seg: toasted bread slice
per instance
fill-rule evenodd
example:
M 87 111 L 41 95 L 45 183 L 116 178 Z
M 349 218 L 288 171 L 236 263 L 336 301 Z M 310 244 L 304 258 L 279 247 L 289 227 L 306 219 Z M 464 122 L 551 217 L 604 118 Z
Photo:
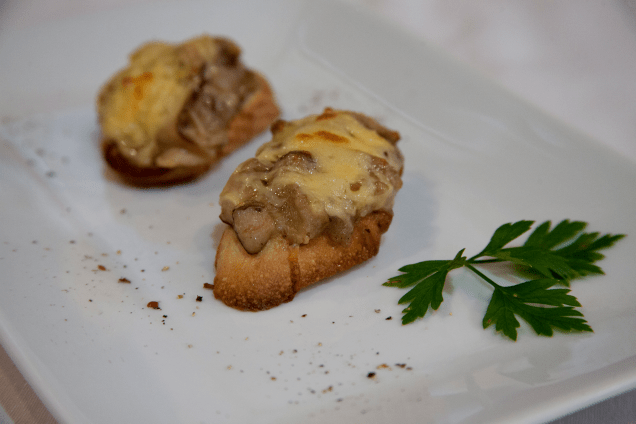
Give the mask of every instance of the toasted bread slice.
M 177 45 L 157 42 L 145 44 L 131 55 L 128 67 L 114 75 L 100 91 L 97 104 L 99 122 L 102 130 L 102 153 L 106 162 L 125 183 L 141 186 L 159 186 L 184 182 L 201 176 L 217 161 L 268 128 L 280 113 L 269 83 L 262 75 L 245 67 L 239 59 L 241 49 L 229 39 L 201 36 Z
M 216 298 L 237 309 L 254 311 L 270 309 L 283 303 L 291 301 L 299 290 L 335 274 L 346 270 L 369 259 L 378 253 L 382 234 L 387 231 L 393 216 L 386 212 L 375 212 L 359 220 L 355 226 L 350 241 L 344 245 L 333 241 L 327 234 L 322 234 L 303 245 L 291 245 L 281 236 L 270 239 L 263 249 L 256 254 L 250 254 L 245 250 L 231 227 L 225 229 L 217 250 L 215 262 L 216 272 L 213 291 Z
M 256 157 L 241 164 L 232 175 L 221 194 L 221 220 L 228 224 L 217 250 L 215 265 L 214 296 L 228 305 L 242 310 L 259 310 L 268 309 L 293 299 L 298 290 L 367 260 L 378 253 L 381 235 L 389 228 L 393 215 L 392 208 L 395 195 L 401 186 L 403 158 L 396 146 L 400 134 L 383 127 L 375 120 L 355 112 L 327 109 L 322 113 L 291 122 L 277 121 L 272 127 L 273 139 L 258 149 Z

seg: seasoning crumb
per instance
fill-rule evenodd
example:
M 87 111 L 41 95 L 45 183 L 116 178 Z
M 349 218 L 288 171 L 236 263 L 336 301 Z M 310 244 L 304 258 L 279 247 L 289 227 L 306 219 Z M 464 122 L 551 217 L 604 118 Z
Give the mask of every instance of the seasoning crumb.
M 375 313 L 379 313 L 382 311 L 379 309 L 375 309 L 375 311 L 374 309 Z
M 333 390 L 333 386 L 330 385 L 330 386 L 323 390 L 322 393 L 332 392 L 331 391 Z
M 204 289 L 213 289 L 214 287 L 214 285 L 209 283 L 204 283 L 203 286 Z
M 380 365 L 379 365 L 375 368 L 379 370 L 380 369 L 390 369 L 390 367 L 385 363 Z
M 102 265 L 98 265 L 97 268 L 102 271 L 106 271 L 107 270 L 106 267 Z
M 392 320 L 392 316 L 390 316 L 385 319 L 386 320 Z
M 162 272 L 163 270 L 164 272 L 169 270 L 170 269 L 169 266 L 165 266 L 162 268 Z
M 69 242 L 70 244 L 74 244 L 77 242 L 74 240 L 70 240 Z
M 121 283 L 125 283 L 129 284 L 132 282 L 128 279 L 123 277 L 121 278 L 119 278 L 118 282 Z
M 371 379 L 375 378 L 376 374 L 375 372 L 369 372 L 367 376 L 367 378 Z
M 160 310 L 159 303 L 158 301 L 152 301 L 147 304 L 147 307 L 154 309 Z
M 300 316 L 303 317 L 303 318 L 307 316 L 307 314 L 304 314 Z
M 397 363 L 394 365 L 401 368 L 405 368 L 406 366 L 406 364 L 403 364 Z
M 197 296 L 196 298 L 196 302 L 202 302 L 203 299 L 202 296 Z
M 196 313 L 197 312 L 192 312 L 192 316 L 194 317 Z
M 272 376 L 271 379 L 272 381 L 276 381 L 276 377 Z
M 177 295 L 177 299 L 181 299 L 185 296 L 182 295 Z

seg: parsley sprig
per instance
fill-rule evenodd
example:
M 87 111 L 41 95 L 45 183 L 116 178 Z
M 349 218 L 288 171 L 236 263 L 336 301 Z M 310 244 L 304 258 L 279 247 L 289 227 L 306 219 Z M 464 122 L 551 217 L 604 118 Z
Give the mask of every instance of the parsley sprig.
M 493 287 L 494 291 L 482 322 L 484 330 L 494 324 L 496 331 L 513 340 L 517 340 L 518 316 L 526 321 L 538 335 L 552 336 L 554 327 L 563 331 L 586 332 L 594 331 L 576 308 L 581 306 L 577 299 L 569 293 L 570 281 L 583 276 L 605 273 L 595 263 L 605 257 L 598 251 L 610 247 L 625 236 L 584 232 L 586 222 L 564 220 L 551 229 L 551 221 L 546 221 L 537 227 L 522 246 L 506 247 L 511 242 L 530 230 L 535 221 L 524 220 L 502 225 L 497 229 L 484 249 L 470 258 L 464 257 L 464 249 L 460 250 L 452 260 L 430 260 L 404 266 L 398 270 L 403 274 L 390 278 L 384 285 L 401 288 L 412 287 L 397 303 L 409 305 L 403 310 L 402 324 L 408 324 L 425 315 L 429 307 L 437 311 L 443 300 L 442 292 L 449 273 L 455 269 L 466 267 Z M 522 276 L 536 278 L 510 286 L 502 286 L 477 268 L 492 262 L 508 262 L 513 265 L 512 269 Z M 567 288 L 553 288 L 556 284 Z

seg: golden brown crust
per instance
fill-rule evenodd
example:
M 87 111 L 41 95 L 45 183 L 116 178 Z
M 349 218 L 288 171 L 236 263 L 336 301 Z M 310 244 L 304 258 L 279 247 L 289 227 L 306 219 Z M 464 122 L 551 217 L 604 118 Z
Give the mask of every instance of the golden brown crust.
M 130 161 L 120 152 L 115 141 L 104 139 L 101 146 L 103 156 L 108 165 L 112 168 L 125 183 L 143 187 L 172 185 L 192 181 L 207 172 L 212 165 L 256 136 L 267 129 L 272 122 L 277 118 L 280 112 L 269 84 L 262 75 L 255 73 L 258 88 L 245 102 L 238 114 L 229 122 L 227 128 L 228 142 L 221 150 L 218 156 L 204 163 L 186 166 L 164 167 L 157 166 L 141 167 Z M 176 126 L 164 129 L 161 134 L 161 143 L 176 145 L 189 144 L 188 148 L 197 149 L 180 135 Z
M 266 310 L 292 300 L 299 290 L 321 280 L 350 268 L 378 254 L 381 236 L 389 228 L 392 218 L 391 213 L 378 211 L 359 220 L 354 228 L 350 243 L 344 245 L 333 242 L 326 234 L 319 235 L 304 246 L 290 245 L 280 236 L 271 239 L 259 253 L 252 255 L 246 252 L 231 227 L 226 228 L 217 250 L 215 263 L 216 275 L 214 282 L 214 296 L 229 306 L 243 310 Z
M 231 121 L 228 126 L 228 143 L 222 148 L 222 155 L 225 156 L 244 144 L 255 136 L 268 129 L 280 113 L 279 109 L 274 99 L 274 95 L 268 82 L 262 75 L 255 73 L 255 75 L 259 89 L 248 98 L 240 111 Z
M 178 184 L 190 181 L 204 174 L 210 168 L 211 164 L 209 163 L 196 166 L 179 166 L 171 168 L 155 167 L 141 167 L 129 161 L 119 150 L 115 142 L 111 140 L 102 140 L 102 154 L 109 167 L 116 172 L 118 177 L 124 182 L 131 185 L 141 187 L 154 187 Z

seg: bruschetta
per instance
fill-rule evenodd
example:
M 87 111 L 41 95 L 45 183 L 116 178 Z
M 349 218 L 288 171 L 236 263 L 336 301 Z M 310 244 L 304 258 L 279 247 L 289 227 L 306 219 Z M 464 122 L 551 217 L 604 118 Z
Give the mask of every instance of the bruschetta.
M 217 249 L 215 263 L 214 296 L 230 306 L 242 310 L 265 310 L 292 300 L 299 290 L 365 261 L 378 253 L 382 234 L 387 231 L 392 220 L 394 199 L 402 185 L 403 157 L 397 146 L 400 133 L 386 128 L 374 119 L 360 113 L 326 108 L 321 114 L 311 115 L 295 121 L 276 121 L 271 127 L 272 139 L 257 150 L 255 157 L 244 162 L 234 171 L 220 195 L 221 219 L 227 225 Z
M 194 179 L 202 175 L 217 161 L 268 128 L 280 113 L 269 83 L 261 74 L 247 68 L 240 60 L 241 48 L 229 39 L 202 35 L 179 44 L 152 42 L 144 44 L 130 55 L 128 66 L 115 74 L 100 90 L 97 101 L 98 118 L 102 135 L 101 149 L 106 163 L 127 183 L 143 186 L 169 185 Z

